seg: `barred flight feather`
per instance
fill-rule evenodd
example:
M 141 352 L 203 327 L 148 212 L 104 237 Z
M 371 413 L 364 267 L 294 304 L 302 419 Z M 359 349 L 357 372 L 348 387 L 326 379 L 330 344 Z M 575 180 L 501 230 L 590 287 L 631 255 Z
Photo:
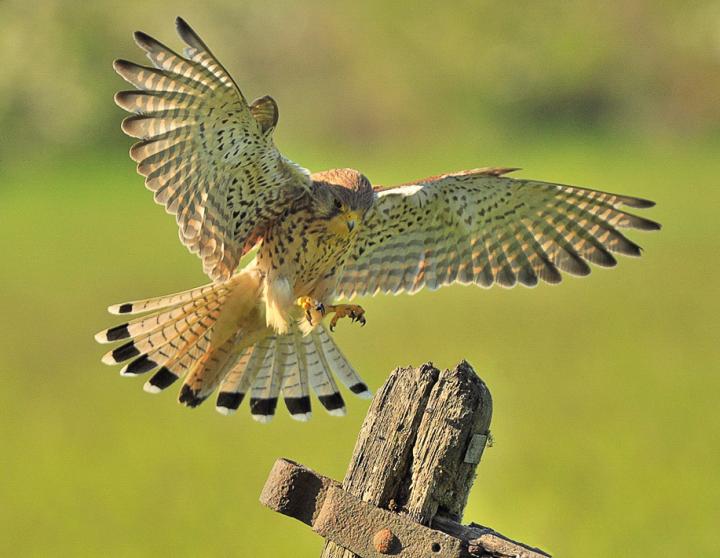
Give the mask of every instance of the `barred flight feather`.
M 153 65 L 148 67 L 123 60 L 114 62 L 114 69 L 139 92 L 119 92 L 115 98 L 117 105 L 133 114 L 123 121 L 122 128 L 129 135 L 142 140 L 131 148 L 131 156 L 138 164 L 138 172 L 146 177 L 146 186 L 155 193 L 155 200 L 176 216 L 180 240 L 203 260 L 203 269 L 213 280 L 227 280 L 236 268 L 242 256 L 255 245 L 258 233 L 274 220 L 279 211 L 310 189 L 309 173 L 282 156 L 273 143 L 271 133 L 277 122 L 277 105 L 268 97 L 263 97 L 250 106 L 230 76 L 199 37 L 181 18 L 177 19 L 177 31 L 187 45 L 182 56 L 143 32 L 135 33 L 135 39 Z
M 321 345 L 317 340 L 315 335 L 301 336 L 296 334 L 296 349 L 299 354 L 299 360 L 304 360 L 304 364 L 310 385 L 324 408 L 333 416 L 344 416 L 346 412 L 344 401 L 335 382 L 323 353 Z
M 112 305 L 108 308 L 108 312 L 112 314 L 137 314 L 159 309 L 165 308 L 202 297 L 209 293 L 214 292 L 224 294 L 228 290 L 226 285 L 209 284 L 170 295 L 128 302 Z
M 255 379 L 251 390 L 250 407 L 251 415 L 254 420 L 264 423 L 268 422 L 273 418 L 277 404 L 278 395 L 280 391 L 281 379 L 278 374 L 274 374 L 274 359 L 276 347 L 276 343 L 273 343 L 266 352 L 262 360 L 258 359 L 258 363 L 256 369 L 252 371 L 255 373 Z
M 182 341 L 186 339 L 186 332 L 197 330 L 196 324 L 200 323 L 200 329 L 208 327 L 218 318 L 221 304 L 225 301 L 222 296 L 206 305 L 180 313 L 177 317 L 166 323 L 162 327 L 136 335 L 131 341 L 107 353 L 102 359 L 104 363 L 112 365 L 121 362 L 139 354 L 145 354 L 170 344 L 178 338 Z
M 240 333 L 216 347 L 206 350 L 203 355 L 194 362 L 186 375 L 180 394 L 179 401 L 191 407 L 195 407 L 201 403 L 215 390 L 242 354 L 237 352 L 241 342 L 238 338 Z
M 432 289 L 456 282 L 487 287 L 496 284 L 510 288 L 518 283 L 532 288 L 539 282 L 558 283 L 561 279 L 560 271 L 581 276 L 590 274 L 589 263 L 606 267 L 617 265 L 612 252 L 633 256 L 640 255 L 640 248 L 617 230 L 621 227 L 655 231 L 661 227 L 655 222 L 624 211 L 621 207 L 647 208 L 655 205 L 648 200 L 587 189 L 536 181 L 511 179 L 502 175 L 505 169 L 477 169 L 438 176 L 388 189 L 376 188 L 377 200 L 366 216 L 364 229 L 360 233 L 353 253 L 348 260 L 336 292 L 340 296 L 348 298 L 379 293 L 415 292 L 424 287 Z
M 277 337 L 276 366 L 279 374 L 282 374 L 281 387 L 284 402 L 292 418 L 301 421 L 307 421 L 311 416 L 311 406 L 307 370 L 303 364 L 304 360 L 298 352 L 295 341 L 296 337 L 294 333 Z
M 304 422 L 311 417 L 310 387 L 315 392 L 320 402 L 331 415 L 342 416 L 345 412 L 344 402 L 333 377 L 335 373 L 351 392 L 362 398 L 369 398 L 371 395 L 366 385 L 344 356 L 322 324 L 304 336 L 298 327 L 293 327 L 288 334 L 268 337 L 245 350 L 225 376 L 220 386 L 216 408 L 223 415 L 233 414 L 250 390 L 250 410 L 253 418 L 261 422 L 268 422 L 274 414 L 281 394 L 292 418 Z
M 220 385 L 216 406 L 216 410 L 222 414 L 229 415 L 235 412 L 244 398 L 246 393 L 250 389 L 267 354 L 274 349 L 275 337 L 271 336 L 246 349 Z
M 202 342 L 203 337 L 208 336 L 209 341 L 208 333 L 211 329 L 217 319 L 217 313 L 201 316 L 194 320 L 186 327 L 182 328 L 181 333 L 168 340 L 168 341 L 143 353 L 140 349 L 144 349 L 144 345 L 141 347 L 135 346 L 141 358 L 146 358 L 157 366 L 166 366 L 169 368 L 173 362 L 181 358 L 192 348 L 197 344 Z M 132 363 L 121 369 L 121 374 L 132 374 Z
M 203 296 L 192 299 L 187 303 L 157 312 L 102 331 L 95 335 L 95 339 L 101 343 L 108 343 L 127 338 L 137 338 L 143 335 L 154 332 L 169 324 L 175 326 L 178 322 L 187 320 L 191 316 L 197 314 L 203 315 L 220 307 L 226 296 L 215 291 L 212 297 Z
M 362 398 L 370 398 L 372 395 L 367 386 L 330 336 L 324 326 L 321 325 L 313 330 L 312 335 L 320 344 L 322 352 L 328 365 L 328 370 L 334 371 L 343 384 L 352 392 Z

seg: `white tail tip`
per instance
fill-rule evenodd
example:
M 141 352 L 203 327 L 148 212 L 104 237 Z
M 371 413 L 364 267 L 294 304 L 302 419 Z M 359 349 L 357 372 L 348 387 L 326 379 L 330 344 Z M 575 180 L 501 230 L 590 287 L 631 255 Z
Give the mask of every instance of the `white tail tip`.
M 143 390 L 148 393 L 152 394 L 156 394 L 161 392 L 162 390 L 161 388 L 150 383 L 150 381 L 147 381 L 143 386 Z
M 218 413 L 224 416 L 230 416 L 236 413 L 236 409 L 232 409 L 227 407 L 220 406 L 216 406 L 215 409 Z
M 107 353 L 101 358 L 101 362 L 104 364 L 112 366 L 117 364 L 117 362 L 114 357 L 112 351 Z

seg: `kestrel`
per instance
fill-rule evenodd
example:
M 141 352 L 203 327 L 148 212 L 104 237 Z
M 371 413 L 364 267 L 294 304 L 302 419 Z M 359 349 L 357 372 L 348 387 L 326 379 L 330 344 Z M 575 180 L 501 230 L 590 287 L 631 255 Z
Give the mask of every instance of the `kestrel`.
M 322 319 L 330 314 L 330 331 L 343 316 L 365 325 L 365 312 L 359 305 L 335 304 L 336 299 L 383 293 L 410 293 L 456 283 L 507 287 L 561 282 L 561 272 L 582 276 L 591 273 L 589 263 L 607 267 L 616 265 L 615 253 L 637 257 L 642 250 L 618 229 L 659 230 L 659 224 L 622 209 L 652 207 L 648 200 L 564 185 L 507 177 L 510 168 L 482 168 L 440 175 L 392 187 L 373 186 L 363 174 L 353 169 L 337 169 L 311 174 L 282 155 L 272 141 L 279 114 L 275 101 L 267 95 L 249 104 L 233 79 L 190 26 L 179 17 L 176 28 L 186 47 L 181 55 L 140 31 L 134 36 L 153 66 L 117 60 L 113 68 L 137 90 L 116 93 L 115 103 L 132 114 L 121 123 L 126 135 L 141 139 L 129 151 L 155 200 L 176 217 L 181 242 L 200 257 L 212 283 L 180 293 L 110 306 L 110 313 L 145 315 L 98 333 L 99 343 L 129 340 L 102 357 L 106 364 L 126 363 L 120 372 L 129 377 L 155 371 L 143 388 L 154 394 L 183 378 L 179 401 L 193 408 L 218 389 L 217 411 L 231 415 L 249 392 L 252 417 L 263 422 L 272 418 L 280 394 L 293 418 L 306 421 L 311 415 L 310 387 L 333 416 L 346 412 L 332 373 L 355 394 L 368 398 L 370 391 L 330 337 Z M 240 258 L 255 249 L 255 258 L 239 270 Z

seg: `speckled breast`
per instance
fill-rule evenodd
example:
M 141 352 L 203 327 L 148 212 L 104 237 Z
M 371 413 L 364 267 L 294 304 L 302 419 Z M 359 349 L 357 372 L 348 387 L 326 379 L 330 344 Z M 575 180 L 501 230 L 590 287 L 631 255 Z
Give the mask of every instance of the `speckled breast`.
M 352 247 L 355 235 L 341 237 L 328 231 L 328 221 L 317 217 L 305 208 L 289 213 L 278 221 L 267 234 L 258 254 L 258 267 L 270 274 L 284 275 L 292 282 L 297 296 L 310 295 L 318 283 L 331 281 L 338 276 Z

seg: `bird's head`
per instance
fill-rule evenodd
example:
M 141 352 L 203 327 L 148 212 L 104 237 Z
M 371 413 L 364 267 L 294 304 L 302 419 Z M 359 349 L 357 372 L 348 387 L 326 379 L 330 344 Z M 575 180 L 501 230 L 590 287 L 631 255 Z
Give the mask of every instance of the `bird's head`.
M 339 236 L 348 236 L 356 233 L 361 226 L 367 210 L 373 205 L 375 195 L 369 180 L 362 174 L 352 169 L 336 169 L 313 174 L 313 187 L 314 209 L 319 218 L 325 220 L 329 231 Z

